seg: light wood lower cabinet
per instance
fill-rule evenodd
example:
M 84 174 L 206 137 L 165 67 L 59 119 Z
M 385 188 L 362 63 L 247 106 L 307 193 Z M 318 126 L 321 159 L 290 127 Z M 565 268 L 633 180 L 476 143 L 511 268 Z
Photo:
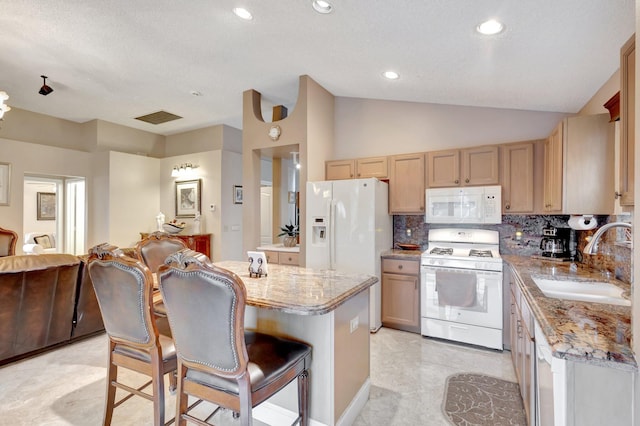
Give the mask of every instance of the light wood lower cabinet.
M 519 288 L 512 275 L 510 286 L 511 313 L 510 316 L 510 333 L 511 354 L 523 401 L 528 424 L 535 424 L 535 350 L 533 318 L 531 314 L 531 310 L 522 296 Z
M 382 326 L 420 333 L 420 308 L 419 261 L 382 258 Z
M 270 250 L 264 250 L 265 255 L 267 260 L 267 264 L 278 264 L 298 266 L 299 264 L 299 253 L 295 252 L 291 252 Z

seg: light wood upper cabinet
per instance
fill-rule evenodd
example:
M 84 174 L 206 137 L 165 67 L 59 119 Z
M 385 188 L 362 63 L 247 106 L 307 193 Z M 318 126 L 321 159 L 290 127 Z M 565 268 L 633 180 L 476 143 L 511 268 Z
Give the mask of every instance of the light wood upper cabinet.
M 609 114 L 598 114 L 594 115 L 577 116 L 564 119 L 554 130 L 545 143 L 544 166 L 544 201 L 543 212 L 567 214 L 612 214 L 614 206 L 614 126 L 609 122 Z
M 560 122 L 549 137 L 545 142 L 544 173 L 544 198 L 543 212 L 562 212 L 563 168 L 563 122 Z
M 499 183 L 499 153 L 498 146 L 482 146 L 468 149 L 436 151 L 427 153 L 428 163 L 428 187 L 448 187 L 482 185 L 493 185 Z
M 335 160 L 331 161 L 325 161 L 325 180 L 334 180 L 351 179 L 355 177 L 355 160 Z
M 398 155 L 390 157 L 389 176 L 389 214 L 424 214 L 425 210 L 425 157 L 424 153 Z
M 620 206 L 634 206 L 634 200 L 635 134 L 635 65 L 636 61 L 635 48 L 635 33 L 625 44 L 621 49 L 621 89 L 620 94 L 621 108 L 620 112 L 621 114 L 620 123 L 621 127 L 620 150 Z
M 335 180 L 359 178 L 369 178 L 374 177 L 380 179 L 388 179 L 388 157 L 372 157 L 366 158 L 343 160 L 325 161 L 325 180 Z
M 460 185 L 460 150 L 454 150 L 436 151 L 427 153 L 428 173 L 428 187 L 451 187 Z
M 502 195 L 503 213 L 532 213 L 534 210 L 534 146 L 533 142 L 527 142 L 525 143 L 511 144 L 502 146 Z
M 384 179 L 388 178 L 388 157 L 375 157 L 356 159 L 356 178 L 369 178 L 374 177 L 380 179 Z

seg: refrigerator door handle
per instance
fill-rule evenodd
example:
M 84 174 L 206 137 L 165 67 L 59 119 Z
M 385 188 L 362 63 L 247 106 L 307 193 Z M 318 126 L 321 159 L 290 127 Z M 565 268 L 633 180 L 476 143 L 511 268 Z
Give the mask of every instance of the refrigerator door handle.
M 329 249 L 329 269 L 334 271 L 336 262 L 335 258 L 336 242 L 335 215 L 336 217 L 336 201 L 332 200 L 330 202 L 329 227 L 329 242 L 330 240 Z

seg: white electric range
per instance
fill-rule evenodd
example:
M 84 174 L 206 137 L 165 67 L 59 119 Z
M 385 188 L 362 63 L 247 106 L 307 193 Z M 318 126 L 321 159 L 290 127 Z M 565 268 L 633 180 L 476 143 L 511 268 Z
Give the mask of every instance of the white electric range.
M 430 229 L 428 239 L 428 248 L 421 256 L 421 335 L 467 343 L 502 350 L 503 303 L 502 274 L 503 263 L 499 253 L 499 232 L 490 230 L 453 228 Z

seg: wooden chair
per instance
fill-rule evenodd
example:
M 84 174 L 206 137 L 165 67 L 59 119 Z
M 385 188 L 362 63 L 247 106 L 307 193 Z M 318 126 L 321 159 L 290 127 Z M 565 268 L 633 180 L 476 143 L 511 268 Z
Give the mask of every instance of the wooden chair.
M 180 238 L 173 237 L 168 233 L 157 231 L 150 234 L 145 238 L 138 242 L 135 247 L 135 251 L 137 258 L 141 261 L 150 269 L 152 273 L 156 273 L 159 266 L 163 264 L 165 260 L 169 255 L 188 247 Z
M 17 233 L 13 231 L 5 229 L 0 227 L 0 257 L 12 256 L 15 255 L 15 250 L 18 237 Z
M 244 318 L 246 290 L 240 278 L 232 272 L 217 267 L 210 263 L 207 257 L 188 248 L 173 254 L 158 271 L 160 287 L 167 311 L 178 353 L 178 382 L 176 418 L 177 425 L 184 426 L 188 421 L 201 425 L 209 424 L 188 413 L 199 401 L 188 407 L 188 396 L 208 401 L 239 413 L 240 423 L 245 426 L 252 424 L 252 408 L 267 399 L 297 378 L 298 386 L 299 423 L 304 426 L 308 425 L 309 414 L 308 403 L 308 370 L 311 358 L 311 348 L 305 344 L 256 332 L 244 331 Z
M 88 268 L 98 301 L 109 340 L 109 357 L 107 373 L 107 387 L 104 420 L 104 425 L 110 425 L 114 409 L 134 395 L 140 396 L 153 401 L 154 426 L 164 425 L 165 412 L 164 401 L 164 374 L 170 373 L 170 389 L 175 389 L 175 374 L 177 363 L 175 347 L 171 338 L 158 333 L 155 322 L 155 316 L 152 306 L 153 281 L 151 272 L 145 265 L 135 259 L 124 256 L 117 247 L 105 244 L 90 248 Z M 151 377 L 150 381 L 136 389 L 118 381 L 118 367 L 126 368 Z M 116 388 L 122 389 L 130 394 L 115 402 Z M 141 391 L 152 384 L 152 394 Z
M 187 247 L 183 240 L 172 236 L 165 232 L 157 231 L 150 234 L 136 244 L 135 251 L 136 257 L 148 267 L 154 275 L 157 271 L 159 266 L 163 264 L 165 260 L 169 255 Z M 162 300 L 157 300 L 154 304 L 154 309 L 157 316 L 166 318 L 166 310 Z M 171 331 L 167 322 L 165 318 L 165 320 L 158 322 L 160 332 L 167 335 L 171 336 Z

